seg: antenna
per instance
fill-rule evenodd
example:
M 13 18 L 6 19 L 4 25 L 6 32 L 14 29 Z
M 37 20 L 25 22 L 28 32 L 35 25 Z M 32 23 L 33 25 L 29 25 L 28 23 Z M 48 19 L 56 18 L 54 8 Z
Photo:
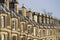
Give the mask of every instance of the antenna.
M 45 9 L 44 8 L 43 11 L 46 15 L 47 13 Z
M 46 13 L 50 16 L 52 16 L 53 13 L 51 12 Z
M 30 11 L 33 9 L 29 8 L 29 12 Z
M 22 6 L 25 6 L 23 2 Z
M 53 13 L 52 12 L 48 12 L 44 9 L 43 8 L 43 13 L 47 14 L 48 16 L 52 16 Z

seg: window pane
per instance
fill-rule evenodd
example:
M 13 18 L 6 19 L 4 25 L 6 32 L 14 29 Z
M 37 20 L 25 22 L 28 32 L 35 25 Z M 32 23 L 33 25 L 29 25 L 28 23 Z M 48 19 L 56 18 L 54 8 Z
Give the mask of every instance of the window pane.
M 4 34 L 1 35 L 1 40 L 5 40 Z
M 43 30 L 43 36 L 45 36 L 45 30 Z
M 12 22 L 12 30 L 15 30 L 16 28 L 16 21 L 14 19 Z
M 33 31 L 34 29 L 34 36 L 38 35 L 37 34 L 36 32 L 37 32 L 36 28 L 34 27 Z
M 21 31 L 24 32 L 25 31 L 24 24 L 23 22 L 21 25 Z
M 31 29 L 29 25 L 28 28 L 28 33 L 31 33 Z
M 24 37 L 22 38 L 21 39 L 21 40 L 25 40 L 25 37 Z
M 50 35 L 52 35 L 52 30 L 50 30 Z
M 13 40 L 16 40 L 16 36 L 13 36 Z
M 2 27 L 4 27 L 5 19 L 5 17 L 3 16 L 1 16 L 1 23 Z

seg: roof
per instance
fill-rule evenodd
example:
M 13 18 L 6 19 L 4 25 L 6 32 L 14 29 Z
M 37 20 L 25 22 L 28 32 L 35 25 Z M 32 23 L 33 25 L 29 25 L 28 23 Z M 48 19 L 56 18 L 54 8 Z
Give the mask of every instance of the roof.
M 29 22 L 30 24 L 34 24 L 35 26 L 39 26 L 40 28 L 40 25 L 44 26 L 45 25 L 52 26 L 56 26 L 54 25 L 48 24 L 38 23 L 33 20 L 32 20 L 28 18 L 23 15 L 22 14 L 21 9 L 18 14 L 14 9 L 14 11 L 7 9 L 9 8 L 4 5 L 5 4 L 0 4 L 0 8 L 3 10 L 0 11 L 4 10 L 2 11 L 5 12 L 7 11 L 11 13 L 9 14 L 13 17 L 15 17 L 20 16 L 21 20 L 25 20 Z M 35 13 L 35 12 L 34 11 L 34 13 Z

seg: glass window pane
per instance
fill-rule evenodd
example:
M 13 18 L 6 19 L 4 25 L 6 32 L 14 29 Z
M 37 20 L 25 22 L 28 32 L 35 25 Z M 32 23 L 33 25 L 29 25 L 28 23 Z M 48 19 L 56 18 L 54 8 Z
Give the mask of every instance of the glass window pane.
M 13 36 L 13 40 L 16 40 L 16 36 Z
M 5 40 L 4 34 L 1 34 L 1 40 Z
M 24 27 L 24 23 L 22 23 L 21 26 L 21 30 L 23 33 L 25 28 Z
M 1 16 L 1 23 L 2 27 L 4 27 L 5 19 L 5 17 L 3 16 Z
M 12 30 L 16 30 L 16 21 L 14 19 L 12 22 Z
M 31 29 L 29 25 L 28 27 L 28 33 L 32 32 L 31 31 Z

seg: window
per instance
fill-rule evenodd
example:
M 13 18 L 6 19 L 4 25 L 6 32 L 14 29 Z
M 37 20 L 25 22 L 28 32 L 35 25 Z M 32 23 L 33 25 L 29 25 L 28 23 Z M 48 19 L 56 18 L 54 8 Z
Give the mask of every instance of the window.
M 60 40 L 60 37 L 58 37 L 58 40 Z
M 44 18 L 43 13 L 41 17 L 42 19 L 41 20 L 43 24 L 44 22 Z
M 34 21 L 37 22 L 37 15 L 34 15 Z
M 39 39 L 42 40 L 44 39 Z
M 50 30 L 50 35 L 52 35 L 52 30 Z
M 30 40 L 32 39 L 27 39 Z
M 45 36 L 45 30 L 43 30 L 43 36 Z
M 52 22 L 49 23 L 53 24 L 53 19 L 49 20 Z
M 24 37 L 22 38 L 21 39 L 21 40 L 25 40 L 25 37 Z
M 46 22 L 45 18 L 46 19 L 44 16 L 44 25 Z
M 21 30 L 23 33 L 25 28 L 24 27 L 24 23 L 22 23 L 21 26 Z
M 48 32 L 50 31 L 46 30 L 47 33 L 45 34 L 47 35 L 50 33 Z
M 58 32 L 60 32 L 60 29 L 58 29 Z
M 29 25 L 28 28 L 28 33 L 31 33 L 31 29 Z
M 37 32 L 36 28 L 34 27 L 33 31 L 34 29 L 34 36 L 38 35 L 37 34 L 36 32 Z
M 51 38 L 50 40 L 52 40 Z
M 49 24 L 49 18 L 47 18 L 47 24 Z
M 14 4 L 9 4 L 10 11 L 11 10 L 15 11 L 13 10 L 14 8 Z
M 47 23 L 47 17 L 45 17 L 46 25 Z
M 5 40 L 5 35 L 3 34 L 1 34 L 1 40 Z
M 12 30 L 16 30 L 16 24 L 17 26 L 16 20 L 13 20 L 12 23 Z
M 5 21 L 5 16 L 1 16 L 1 22 L 2 28 L 3 28 L 5 24 L 4 25 Z
M 16 36 L 13 36 L 13 40 L 16 40 Z
M 41 36 L 41 30 L 39 30 L 40 36 L 41 38 L 42 34 Z
M 40 23 L 42 23 L 42 17 L 40 15 Z
M 49 18 L 49 25 L 50 23 L 50 16 Z

